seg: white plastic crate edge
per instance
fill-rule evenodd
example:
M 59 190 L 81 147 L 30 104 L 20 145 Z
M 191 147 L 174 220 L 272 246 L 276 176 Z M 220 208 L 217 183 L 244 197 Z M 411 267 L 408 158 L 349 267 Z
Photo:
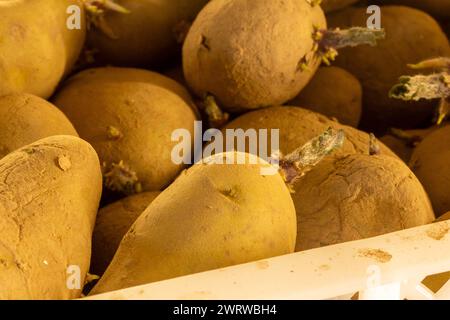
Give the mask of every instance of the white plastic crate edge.
M 263 300 L 294 299 L 332 299 L 338 297 L 349 298 L 358 291 L 360 299 L 450 299 L 450 281 L 435 294 L 422 285 L 421 281 L 429 275 L 450 271 L 450 220 L 367 239 L 314 249 L 260 261 L 182 277 L 89 297 L 84 299 L 145 299 L 190 300 L 205 299 L 236 300 L 259 299 Z

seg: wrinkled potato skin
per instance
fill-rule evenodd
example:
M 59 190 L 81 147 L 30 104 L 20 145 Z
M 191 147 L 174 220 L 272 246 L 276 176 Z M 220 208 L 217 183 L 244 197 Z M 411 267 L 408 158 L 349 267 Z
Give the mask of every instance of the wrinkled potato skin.
M 388 4 L 394 4 L 408 6 L 417 8 L 427 12 L 434 16 L 443 17 L 450 17 L 450 0 L 389 0 L 387 1 L 382 1 Z
M 0 5 L 0 33 L 2 37 L 0 44 L 0 80 L 0 96 L 5 94 L 26 92 L 44 98 L 50 97 L 61 79 L 71 69 L 81 50 L 85 39 L 85 26 L 83 22 L 80 30 L 67 30 L 66 21 L 69 16 L 65 13 L 68 6 L 75 4 L 83 8 L 79 0 L 44 0 L 20 1 L 3 1 Z M 84 21 L 84 11 L 82 10 L 82 21 Z
M 247 160 L 246 164 L 197 164 L 186 171 L 154 201 L 138 219 L 123 239 L 116 254 L 106 272 L 92 292 L 94 294 L 195 273 L 263 259 L 294 252 L 296 229 L 295 212 L 289 192 L 281 176 L 277 174 L 268 176 L 261 175 L 261 168 L 268 165 L 249 164 Z M 216 156 L 223 157 L 223 153 Z
M 298 107 L 285 106 L 281 107 L 273 107 L 259 110 L 248 113 L 241 116 L 232 121 L 222 128 L 225 135 L 227 129 L 268 129 L 268 137 L 266 141 L 271 142 L 271 129 L 279 129 L 280 150 L 284 155 L 288 154 L 303 145 L 311 139 L 323 133 L 327 128 L 331 127 L 335 129 L 343 129 L 346 135 L 346 138 L 343 146 L 334 152 L 341 155 L 357 153 L 367 154 L 369 151 L 369 135 L 352 127 L 342 125 L 320 114 Z M 394 153 L 380 142 L 381 153 L 387 155 L 397 157 Z M 271 149 L 270 142 L 267 150 Z
M 188 130 L 193 138 L 195 115 L 191 108 L 183 98 L 161 86 L 155 85 L 151 82 L 139 81 L 94 81 L 76 81 L 70 82 L 60 90 L 54 99 L 54 103 L 64 112 L 74 125 L 81 137 L 93 145 L 106 169 L 121 161 L 136 174 L 142 186 L 142 191 L 158 191 L 172 181 L 185 166 L 173 163 L 171 159 L 171 150 L 177 143 L 170 140 L 173 130 L 184 128 Z M 110 127 L 117 129 L 120 133 L 120 138 L 111 138 L 107 132 Z
M 429 195 L 435 212 L 438 217 L 450 210 L 450 171 L 449 167 L 450 159 L 450 124 L 444 127 L 435 131 L 426 137 L 416 148 L 411 158 L 410 166 L 421 182 Z
M 360 82 L 352 75 L 343 69 L 336 67 L 321 67 L 317 72 L 305 88 L 301 91 L 299 95 L 289 102 L 289 105 L 303 107 L 331 118 L 336 118 L 340 123 L 354 127 L 358 126 L 361 117 L 362 107 L 362 88 Z
M 347 48 L 340 50 L 335 64 L 349 71 L 359 79 L 363 87 L 363 113 L 361 125 L 364 129 L 377 132 L 383 130 L 382 126 L 400 127 L 406 129 L 416 128 L 431 121 L 434 102 L 405 102 L 389 98 L 388 94 L 393 85 L 397 83 L 400 76 L 405 75 L 416 74 L 417 71 L 408 68 L 407 64 L 414 63 L 438 56 L 450 56 L 450 47 L 447 39 L 436 21 L 425 13 L 415 9 L 398 6 L 381 6 L 382 27 L 386 30 L 386 39 L 378 41 L 377 47 L 361 46 L 354 48 Z M 367 17 L 366 8 L 347 8 L 327 16 L 330 27 L 366 26 Z
M 338 10 L 346 7 L 359 1 L 357 0 L 323 0 L 321 4 L 322 9 L 327 13 L 330 12 Z
M 124 14 L 112 12 L 107 12 L 105 16 L 106 22 L 118 38 L 112 39 L 99 30 L 93 29 L 88 35 L 88 42 L 91 47 L 99 50 L 98 57 L 101 61 L 120 66 L 136 67 L 157 66 L 168 61 L 176 55 L 180 49 L 180 45 L 176 43 L 175 27 L 182 21 L 191 22 L 208 0 L 119 0 L 115 2 L 129 10 L 130 14 Z
M 66 135 L 79 136 L 73 126 L 67 118 L 60 110 L 50 103 L 36 96 L 27 94 L 13 94 L 0 97 L 0 159 L 9 153 L 33 142 L 50 136 L 59 135 Z
M 328 158 L 319 164 L 295 185 L 295 191 L 292 195 L 297 214 L 297 238 L 296 251 L 300 251 L 329 245 L 372 237 L 400 230 L 430 223 L 435 219 L 431 204 L 425 191 L 418 180 L 406 165 L 399 160 L 388 156 L 373 156 L 357 154 Z
M 159 194 L 159 192 L 143 192 L 123 199 L 113 203 L 99 210 L 97 217 L 93 235 L 91 269 L 91 273 L 98 275 L 102 275 L 111 261 L 122 239 L 132 225 L 136 220 L 150 204 Z
M 221 106 L 228 111 L 240 111 L 282 104 L 295 97 L 311 78 L 320 64 L 319 58 L 312 53 L 314 42 L 312 36 L 315 26 L 326 29 L 326 21 L 320 6 L 311 7 L 306 1 L 289 0 L 285 1 L 261 0 L 216 0 L 210 2 L 198 15 L 188 34 L 183 47 L 183 67 L 186 80 L 193 91 L 201 98 L 207 93 L 214 95 Z M 303 72 L 299 66 L 304 56 L 308 56 L 307 67 Z
M 38 141 L 8 155 L 0 160 L 0 178 L 3 182 L 0 186 L 0 227 L 2 238 L 0 249 L 0 299 L 70 299 L 80 297 L 80 290 L 69 289 L 67 285 L 68 276 L 67 269 L 70 265 L 80 266 L 82 286 L 89 267 L 91 250 L 91 238 L 100 197 L 102 180 L 100 167 L 97 155 L 91 146 L 81 139 L 71 136 L 52 136 Z M 70 162 L 60 162 L 62 157 Z

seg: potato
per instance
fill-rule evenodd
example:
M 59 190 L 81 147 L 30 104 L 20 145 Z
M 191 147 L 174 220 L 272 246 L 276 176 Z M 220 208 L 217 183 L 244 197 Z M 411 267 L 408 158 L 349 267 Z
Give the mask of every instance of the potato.
M 38 141 L 9 154 L 0 160 L 0 180 L 0 228 L 2 236 L 0 248 L 0 299 L 67 299 L 79 297 L 89 265 L 91 250 L 91 238 L 101 193 L 101 172 L 98 158 L 93 148 L 83 140 L 72 136 L 53 136 Z
M 0 80 L 0 96 L 7 94 L 24 92 L 47 98 L 51 96 L 62 77 L 70 71 L 83 46 L 85 35 L 84 10 L 80 0 L 51 0 L 17 1 L 8 0 L 0 2 L 0 33 L 2 37 L 0 44 Z M 66 25 L 69 15 L 65 12 L 70 5 L 78 5 L 80 9 L 80 29 L 69 30 Z
M 322 114 L 331 118 L 336 118 L 340 123 L 351 126 L 357 127 L 360 120 L 362 109 L 362 90 L 360 82 L 352 75 L 343 69 L 336 67 L 321 67 L 316 73 L 307 86 L 301 91 L 299 95 L 289 102 L 289 105 L 300 106 Z
M 12 94 L 0 97 L 0 158 L 13 151 L 43 138 L 55 135 L 69 135 L 78 136 L 73 126 L 64 114 L 57 108 L 50 103 L 38 97 L 28 94 Z
M 88 33 L 88 42 L 90 46 L 98 51 L 98 57 L 101 61 L 120 66 L 159 66 L 175 57 L 180 50 L 177 38 L 176 29 L 183 26 L 183 22 L 188 23 L 194 19 L 200 9 L 206 4 L 209 0 L 118 0 L 117 3 L 130 11 L 128 14 L 106 11 L 105 21 L 114 34 L 114 38 L 95 28 Z
M 449 192 L 450 186 L 450 170 L 449 166 L 450 158 L 450 124 L 435 131 L 427 136 L 416 148 L 411 157 L 410 166 L 421 182 L 429 195 L 435 212 L 438 217 L 449 211 L 450 211 L 450 196 Z
M 99 210 L 93 235 L 91 268 L 91 272 L 96 275 L 102 275 L 111 261 L 122 239 L 132 225 L 140 215 L 160 193 L 158 192 L 143 192 L 123 199 L 107 206 Z
M 309 172 L 300 182 L 295 185 L 295 191 L 292 195 L 297 214 L 297 239 L 296 250 L 298 251 L 376 236 L 400 230 L 430 223 L 435 219 L 431 205 L 426 193 L 420 183 L 411 171 L 402 161 L 385 155 L 373 156 L 358 154 L 354 154 L 325 159 Z
M 74 82 L 85 83 L 95 81 L 95 83 L 103 82 L 144 82 L 159 86 L 171 91 L 183 98 L 187 104 L 189 104 L 197 115 L 199 111 L 193 101 L 191 96 L 187 89 L 182 84 L 182 82 L 178 82 L 170 77 L 154 72 L 148 70 L 133 68 L 105 67 L 99 67 L 97 68 L 92 68 L 84 70 L 74 75 L 65 82 L 65 85 L 73 85 Z
M 320 59 L 313 50 L 316 42 L 313 38 L 315 27 L 326 30 L 326 20 L 320 6 L 312 6 L 306 1 L 289 0 L 285 1 L 261 0 L 214 0 L 205 6 L 194 22 L 186 38 L 183 48 L 183 67 L 186 80 L 193 91 L 200 97 L 210 93 L 226 111 L 241 111 L 282 104 L 295 97 L 311 78 L 320 64 Z
M 400 76 L 414 74 L 414 70 L 408 68 L 407 64 L 416 63 L 432 57 L 450 55 L 450 47 L 446 37 L 435 20 L 423 12 L 412 8 L 397 6 L 381 6 L 381 23 L 386 32 L 386 39 L 380 41 L 376 47 L 362 46 L 355 48 L 347 48 L 340 51 L 336 64 L 352 73 L 360 80 L 363 87 L 363 104 L 362 127 L 367 130 L 383 133 L 385 127 L 397 127 L 407 129 L 411 129 L 427 123 L 431 120 L 433 112 L 433 103 L 425 102 L 416 103 L 412 102 L 404 102 L 389 98 L 388 94 L 392 86 L 397 83 Z M 365 8 L 348 8 L 327 16 L 329 24 L 333 27 L 365 26 L 368 16 Z
M 391 4 L 395 4 L 413 7 L 420 9 L 429 13 L 435 16 L 444 17 L 450 17 L 450 0 L 425 0 L 427 1 L 421 0 L 389 0 L 384 2 Z
M 348 6 L 357 2 L 359 1 L 357 0 L 322 0 L 321 5 L 321 6 L 326 13 L 344 8 Z
M 155 200 L 139 218 L 124 237 L 112 262 L 92 292 L 94 294 L 228 266 L 290 253 L 294 250 L 296 231 L 295 213 L 289 190 L 279 174 L 265 176 L 261 175 L 261 168 L 268 167 L 265 163 L 251 164 L 252 155 L 244 155 L 245 164 L 225 164 L 209 163 L 214 160 L 236 155 L 232 153 L 218 154 L 212 158 L 205 159 L 205 163 L 196 164 L 185 172 Z
M 329 119 L 324 116 L 302 108 L 289 106 L 273 107 L 251 112 L 243 115 L 230 122 L 221 129 L 225 135 L 227 129 L 241 129 L 245 130 L 252 129 L 268 129 L 268 134 L 267 141 L 271 142 L 271 129 L 279 129 L 279 138 L 280 150 L 283 154 L 287 154 L 293 151 L 300 145 L 302 145 L 328 128 L 343 129 L 346 135 L 346 140 L 340 149 L 336 150 L 336 154 L 369 153 L 369 135 L 352 127 L 342 125 Z M 381 152 L 390 156 L 397 157 L 394 153 L 382 144 L 380 144 Z M 269 143 L 268 150 L 272 150 L 272 145 Z
M 196 116 L 184 98 L 158 82 L 162 77 L 149 72 L 144 76 L 128 80 L 131 71 L 124 69 L 121 77 L 121 69 L 113 69 L 112 72 L 101 70 L 97 73 L 89 74 L 85 71 L 84 76 L 79 75 L 72 79 L 56 95 L 54 102 L 67 116 L 71 120 L 81 137 L 91 143 L 99 155 L 102 165 L 107 189 L 129 195 L 141 191 L 158 191 L 170 183 L 183 168 L 185 164 L 175 164 L 171 158 L 171 152 L 177 142 L 171 140 L 173 131 L 179 129 L 188 129 L 193 141 L 194 123 Z M 107 80 L 107 75 L 111 75 L 112 80 Z M 170 83 L 174 83 L 169 79 L 162 79 Z M 146 71 L 135 71 L 142 74 Z
M 422 129 L 408 130 L 400 131 L 400 134 L 404 134 L 404 137 L 401 137 L 397 134 L 389 133 L 379 139 L 382 142 L 399 156 L 405 163 L 409 163 L 413 152 L 416 145 L 422 141 L 427 135 L 434 131 L 438 127 L 430 127 L 432 128 Z

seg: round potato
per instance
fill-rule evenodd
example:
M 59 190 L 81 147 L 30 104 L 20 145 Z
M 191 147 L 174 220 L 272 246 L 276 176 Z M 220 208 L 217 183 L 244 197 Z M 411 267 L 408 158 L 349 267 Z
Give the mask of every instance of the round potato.
M 299 95 L 289 102 L 289 105 L 296 106 L 300 106 L 324 115 L 331 118 L 336 118 L 340 123 L 351 126 L 357 127 L 361 118 L 362 106 L 362 88 L 360 82 L 352 75 L 343 69 L 336 67 L 321 67 L 316 73 L 312 79 L 305 88 L 301 91 Z
M 400 230 L 430 223 L 435 219 L 431 204 L 425 191 L 418 180 L 407 166 L 401 161 L 392 157 L 382 155 L 374 156 L 359 154 L 354 154 L 327 158 L 314 168 L 298 183 L 294 187 L 295 192 L 292 196 L 296 208 L 298 228 L 296 250 L 298 251 L 376 236 Z
M 28 94 L 13 94 L 0 97 L 0 158 L 13 151 L 43 138 L 58 135 L 68 135 L 79 136 L 73 126 L 67 118 L 60 110 L 50 103 L 36 96 Z
M 197 16 L 186 38 L 183 49 L 183 67 L 186 80 L 193 91 L 201 98 L 208 94 L 214 95 L 221 107 L 228 111 L 240 111 L 282 104 L 295 97 L 311 78 L 322 60 L 315 54 L 316 42 L 313 37 L 316 28 L 326 29 L 326 22 L 324 14 L 320 6 L 314 6 L 305 1 L 290 0 L 284 1 L 262 0 L 215 0 L 208 3 Z
M 438 56 L 450 56 L 449 42 L 436 21 L 424 12 L 412 8 L 397 6 L 381 6 L 381 23 L 386 33 L 386 40 L 380 40 L 376 47 L 364 46 L 341 49 L 336 60 L 336 65 L 348 70 L 360 80 L 363 88 L 363 104 L 362 127 L 367 130 L 384 133 L 386 127 L 396 127 L 410 129 L 430 123 L 433 113 L 433 102 L 404 102 L 389 98 L 389 92 L 393 85 L 397 83 L 400 76 L 413 74 L 415 70 L 409 69 L 407 65 Z M 347 8 L 327 16 L 330 27 L 366 26 L 367 18 L 366 8 Z
M 422 183 L 430 197 L 434 209 L 437 216 L 442 215 L 450 210 L 450 169 L 448 165 L 450 161 L 450 124 L 435 131 L 427 136 L 417 147 L 413 153 L 411 158 L 410 165 L 412 169 Z
M 187 32 L 182 29 L 188 27 L 188 23 L 194 19 L 200 9 L 206 4 L 209 0 L 117 0 L 116 3 L 127 9 L 130 13 L 126 14 L 106 10 L 104 17 L 106 25 L 111 29 L 112 34 L 108 34 L 97 28 L 93 28 L 88 35 L 88 45 L 98 51 L 98 58 L 103 62 L 121 66 L 141 67 L 146 66 L 159 66 L 175 57 L 180 50 L 180 43 L 183 39 L 176 39 L 181 36 L 176 32 Z
M 365 154 L 369 152 L 369 141 L 370 139 L 368 134 L 351 127 L 343 125 L 331 120 L 324 116 L 319 114 L 299 107 L 285 106 L 281 107 L 272 107 L 251 112 L 243 115 L 230 122 L 221 129 L 225 136 L 227 129 L 241 129 L 245 132 L 250 129 L 258 130 L 263 129 L 268 129 L 268 150 L 273 149 L 272 142 L 272 129 L 279 129 L 279 147 L 282 154 L 288 154 L 295 150 L 298 146 L 302 145 L 328 128 L 340 129 L 344 130 L 346 137 L 344 144 L 340 149 L 336 150 L 336 154 L 345 155 L 343 154 L 361 153 Z M 381 153 L 390 156 L 397 157 L 394 153 L 381 143 L 380 144 Z M 258 137 L 256 140 L 255 145 L 259 145 Z M 248 150 L 237 150 L 240 151 L 250 151 Z
M 0 44 L 0 96 L 7 94 L 24 92 L 47 98 L 51 96 L 63 76 L 69 72 L 76 60 L 82 48 L 85 38 L 84 7 L 81 0 L 47 0 L 21 1 L 8 0 L 0 2 L 0 33 L 2 37 Z M 76 6 L 79 10 L 79 28 L 69 30 L 67 26 L 71 16 L 66 13 L 70 6 Z
M 113 203 L 99 210 L 93 235 L 91 268 L 91 272 L 96 275 L 102 275 L 111 261 L 122 239 L 132 225 L 140 215 L 160 193 L 158 192 L 143 192 L 138 194 L 128 197 Z
M 163 86 L 154 83 L 154 74 L 148 73 L 149 82 L 144 78 L 129 81 L 118 77 L 112 81 L 95 78 L 100 76 L 85 75 L 83 81 L 71 80 L 58 92 L 53 102 L 64 112 L 74 125 L 81 137 L 91 143 L 99 155 L 103 168 L 106 189 L 129 195 L 141 191 L 158 191 L 170 183 L 184 167 L 183 163 L 179 164 L 172 161 L 172 149 L 177 143 L 171 139 L 175 130 L 187 130 L 193 142 L 194 122 L 196 118 L 191 106 L 179 95 Z M 115 74 L 120 72 L 116 69 Z M 93 78 L 88 81 L 89 76 Z
M 91 249 L 91 239 L 102 188 L 102 179 L 99 161 L 95 151 L 87 142 L 72 136 L 52 136 L 38 141 L 11 153 L 0 160 L 0 180 L 0 229 L 2 236 L 0 248 L 0 299 L 66 299 L 79 298 L 86 274 L 89 268 Z

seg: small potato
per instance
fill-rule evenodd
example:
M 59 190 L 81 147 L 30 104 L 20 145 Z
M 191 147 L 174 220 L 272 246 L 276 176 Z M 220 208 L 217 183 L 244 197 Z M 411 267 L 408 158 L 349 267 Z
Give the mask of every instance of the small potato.
M 354 127 L 358 126 L 360 120 L 362 109 L 362 90 L 360 82 L 352 75 L 343 69 L 336 67 L 321 67 L 316 73 L 312 79 L 296 98 L 289 102 L 289 105 L 296 106 L 300 106 L 324 115 L 331 118 L 336 118 L 340 123 Z
M 0 160 L 0 226 L 1 234 L 0 257 L 0 299 L 66 299 L 79 298 L 81 290 L 76 287 L 78 281 L 83 286 L 86 273 L 88 272 L 91 252 L 91 239 L 102 188 L 102 181 L 100 165 L 96 152 L 87 142 L 72 136 L 52 136 L 38 141 L 11 153 Z M 74 277 L 71 282 L 70 275 Z
M 341 9 L 346 7 L 359 1 L 357 0 L 324 0 L 321 2 L 321 6 L 326 13 Z
M 183 67 L 186 80 L 193 91 L 201 98 L 208 94 L 213 95 L 226 111 L 242 111 L 283 104 L 296 96 L 312 77 L 320 64 L 321 60 L 315 53 L 316 41 L 313 37 L 316 28 L 326 29 L 326 22 L 324 14 L 320 6 L 314 6 L 306 1 L 290 0 L 284 1 L 262 0 L 215 0 L 209 2 L 199 13 L 187 35 L 183 48 Z
M 435 212 L 438 217 L 442 215 L 450 210 L 450 169 L 449 165 L 450 161 L 450 124 L 435 131 L 427 136 L 416 148 L 411 157 L 410 166 L 421 182 L 429 195 Z
M 0 158 L 13 151 L 43 138 L 56 135 L 69 135 L 78 136 L 73 126 L 64 114 L 60 110 L 50 103 L 36 96 L 28 94 L 12 94 L 0 97 Z
M 283 154 L 287 154 L 295 150 L 298 146 L 302 145 L 325 130 L 330 127 L 344 130 L 346 137 L 344 144 L 340 149 L 336 150 L 336 154 L 344 155 L 347 154 L 360 153 L 365 154 L 369 153 L 369 135 L 352 127 L 342 125 L 329 119 L 323 115 L 298 107 L 284 106 L 282 107 L 272 107 L 251 112 L 243 115 L 237 118 L 226 125 L 222 129 L 225 135 L 227 129 L 242 129 L 246 131 L 249 129 L 268 129 L 268 136 L 267 141 L 270 142 L 272 138 L 271 129 L 279 129 L 279 146 L 280 150 Z M 380 144 L 381 153 L 390 156 L 397 157 L 394 153 L 381 143 Z M 271 143 L 269 143 L 268 150 L 272 149 Z
M 48 0 L 18 1 L 9 0 L 0 2 L 0 32 L 1 36 L 0 47 L 0 96 L 13 93 L 31 93 L 43 98 L 50 97 L 63 76 L 67 74 L 73 66 L 84 44 L 86 29 L 84 21 L 84 7 L 81 0 Z M 69 16 L 66 9 L 75 4 L 80 10 L 80 29 L 68 30 L 67 23 Z
M 298 251 L 376 236 L 404 229 L 431 223 L 435 218 L 428 196 L 418 180 L 406 165 L 401 161 L 392 157 L 382 155 L 376 156 L 354 154 L 327 158 L 315 167 L 300 181 L 294 187 L 295 191 L 292 195 L 297 214 L 297 239 L 296 250 Z
M 136 67 L 158 67 L 174 58 L 179 53 L 182 39 L 178 39 L 177 30 L 192 21 L 202 7 L 206 4 L 209 0 L 119 0 L 115 2 L 128 10 L 128 14 L 119 13 L 106 10 L 104 16 L 105 22 L 112 31 L 112 36 L 97 28 L 92 28 L 88 34 L 88 45 L 98 51 L 98 58 L 103 62 L 119 66 Z
M 99 210 L 93 235 L 91 269 L 91 273 L 98 275 L 102 275 L 111 261 L 122 239 L 132 225 L 140 215 L 160 193 L 158 192 L 143 192 L 123 199 L 113 203 Z
M 341 49 L 336 60 L 336 65 L 349 71 L 360 80 L 363 88 L 363 112 L 361 126 L 366 130 L 383 134 L 386 127 L 396 127 L 406 129 L 411 129 L 427 124 L 432 120 L 434 102 L 405 102 L 389 98 L 389 92 L 393 85 L 397 83 L 400 76 L 414 74 L 415 72 L 406 65 L 416 63 L 431 58 L 450 55 L 450 48 L 448 40 L 437 22 L 424 12 L 411 8 L 399 6 L 381 6 L 381 22 L 386 34 L 385 40 L 379 40 L 377 47 L 363 46 Z M 365 8 L 347 8 L 327 16 L 330 27 L 366 26 L 368 16 Z
M 245 163 L 216 164 L 217 159 L 237 156 L 233 153 L 218 154 L 192 167 L 180 175 L 178 179 L 158 196 L 139 218 L 124 237 L 112 262 L 91 293 L 95 294 L 205 271 L 290 253 L 294 251 L 296 231 L 295 212 L 289 190 L 279 174 L 265 176 L 261 175 L 261 168 L 268 168 L 268 164 L 251 164 L 252 155 L 244 154 Z
M 92 73 L 85 71 L 67 82 L 54 98 L 54 102 L 72 122 L 81 137 L 91 143 L 99 155 L 103 168 L 106 189 L 128 195 L 142 191 L 158 191 L 165 187 L 177 176 L 184 166 L 173 162 L 171 152 L 177 142 L 172 141 L 172 132 L 183 129 L 188 131 L 193 142 L 195 114 L 192 105 L 187 103 L 186 96 L 182 96 L 165 84 L 180 86 L 170 79 L 142 70 L 136 71 L 116 68 Z

